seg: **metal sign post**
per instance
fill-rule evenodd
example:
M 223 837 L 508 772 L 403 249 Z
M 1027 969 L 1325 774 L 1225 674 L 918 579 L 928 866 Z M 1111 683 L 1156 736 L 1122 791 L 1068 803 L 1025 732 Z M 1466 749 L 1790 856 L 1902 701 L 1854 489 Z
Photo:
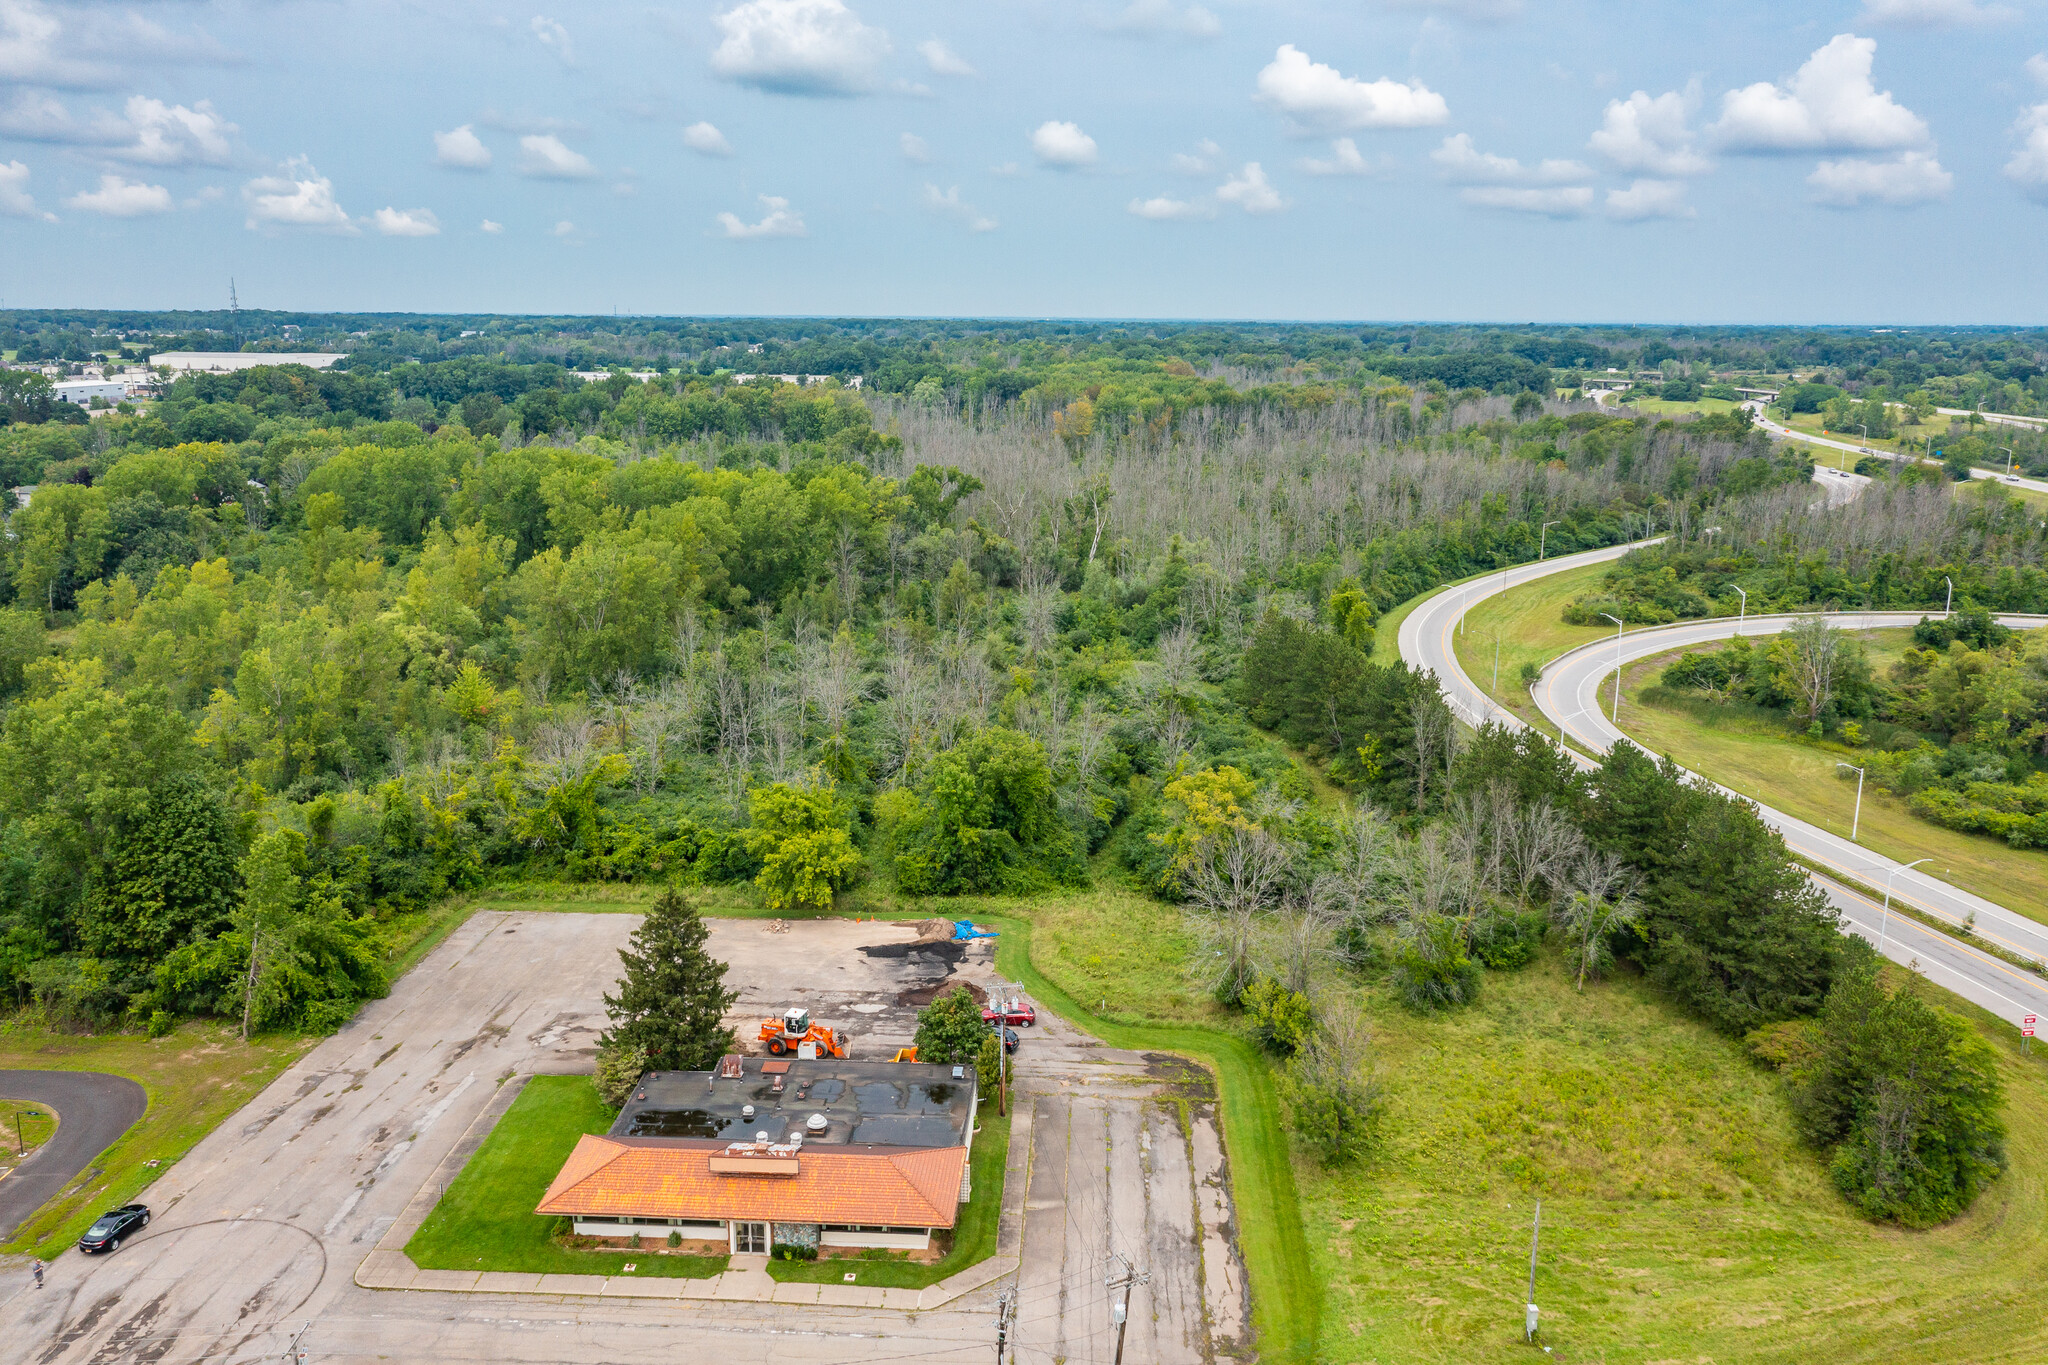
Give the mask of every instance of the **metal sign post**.
M 2021 1033 L 2022 1037 L 2022 1047 L 2023 1053 L 2031 1051 L 2031 1041 L 2035 1034 L 2037 1023 L 2037 1016 L 2033 1014 L 2028 1014 L 2023 1017 Z
M 1535 1283 L 1540 1235 L 1541 1203 L 1539 1199 L 1536 1203 L 1533 1225 L 1528 1296 L 1525 1301 L 1525 1340 L 1533 1342 L 1538 1329 L 1539 1309 L 1535 1301 Z

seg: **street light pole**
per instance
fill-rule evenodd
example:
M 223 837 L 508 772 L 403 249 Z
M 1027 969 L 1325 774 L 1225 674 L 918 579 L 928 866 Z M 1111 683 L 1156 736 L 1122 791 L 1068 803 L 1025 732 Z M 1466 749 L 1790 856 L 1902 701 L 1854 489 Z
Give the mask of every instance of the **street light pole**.
M 1607 613 L 1599 613 L 1606 619 L 1613 620 L 1617 625 L 1617 656 L 1614 691 L 1613 718 L 1618 726 L 1619 704 L 1619 689 L 1622 665 L 1621 658 L 1623 623 L 1619 618 Z
M 2008 462 L 2007 477 L 2011 477 L 2013 470 L 2014 456 L 2014 452 L 2012 448 L 1994 447 L 1994 450 L 2002 451 L 2008 454 Z
M 1860 827 L 1860 804 L 1865 774 L 1865 768 L 1839 761 L 1835 764 L 1839 768 L 1849 768 L 1859 773 L 1859 777 L 1854 816 L 1852 818 L 1852 842 L 1857 841 L 1857 834 Z
M 1547 535 L 1547 526 L 1560 523 L 1556 519 L 1543 523 L 1539 531 L 1539 563 L 1543 561 Z
M 1899 870 L 1907 870 L 1931 859 L 1923 857 L 1900 867 L 1895 865 L 1888 873 L 1881 925 L 1879 952 L 1882 956 L 1888 930 L 1888 915 L 1891 896 L 1892 878 Z
M 1945 619 L 1952 614 L 1953 583 L 1951 578 L 1945 576 L 1945 583 L 1947 587 L 1947 592 L 1945 604 Z
M 1731 585 L 1737 591 L 1741 598 L 1739 614 L 1739 628 L 1742 622 L 1746 621 L 1746 591 L 1735 585 Z

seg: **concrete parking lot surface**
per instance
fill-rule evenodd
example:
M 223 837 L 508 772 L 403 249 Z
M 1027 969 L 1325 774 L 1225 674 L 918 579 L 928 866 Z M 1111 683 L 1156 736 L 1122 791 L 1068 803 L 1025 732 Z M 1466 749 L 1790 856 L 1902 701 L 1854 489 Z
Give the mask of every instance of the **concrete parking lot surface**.
M 479 912 L 347 1029 L 323 1043 L 190 1153 L 144 1196 L 158 1214 L 148 1232 L 111 1257 L 62 1256 L 42 1289 L 0 1290 L 0 1363 L 274 1361 L 303 1327 L 309 1359 L 324 1361 L 671 1361 L 705 1354 L 723 1362 L 985 1361 L 993 1345 L 992 1304 L 1002 1288 L 1020 1293 L 1023 1360 L 1108 1361 L 1104 1258 L 1121 1250 L 1154 1276 L 1135 1293 L 1128 1361 L 1203 1360 L 1241 1344 L 1244 1312 L 1218 1150 L 1200 1086 L 1169 1061 L 1106 1050 L 1055 1020 L 1025 1034 L 1018 1102 L 1035 1105 L 1029 1189 L 1007 1191 L 1005 1220 L 1028 1249 L 1021 1275 L 930 1312 L 552 1295 L 363 1290 L 352 1274 L 509 1075 L 587 1070 L 633 915 Z M 712 950 L 731 963 L 741 1024 L 798 1003 L 855 1036 L 854 1056 L 886 1055 L 914 1029 L 915 994 L 955 978 L 992 982 L 988 947 L 898 953 L 909 936 L 888 923 L 712 921 Z M 1191 1094 L 1187 1133 L 1168 1106 Z

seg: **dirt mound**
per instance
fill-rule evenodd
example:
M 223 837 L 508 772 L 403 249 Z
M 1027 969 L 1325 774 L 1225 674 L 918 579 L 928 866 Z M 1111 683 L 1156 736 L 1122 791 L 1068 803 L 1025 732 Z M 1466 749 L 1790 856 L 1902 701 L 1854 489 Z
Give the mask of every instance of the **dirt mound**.
M 898 923 L 895 928 L 912 931 L 915 936 L 910 942 L 912 947 L 951 941 L 956 931 L 954 920 L 934 918 Z
M 963 986 L 984 1009 L 988 1002 L 988 995 L 985 989 L 971 982 L 942 979 L 901 990 L 895 998 L 897 1006 L 912 1006 L 921 1007 L 931 1004 L 936 998 L 957 986 Z

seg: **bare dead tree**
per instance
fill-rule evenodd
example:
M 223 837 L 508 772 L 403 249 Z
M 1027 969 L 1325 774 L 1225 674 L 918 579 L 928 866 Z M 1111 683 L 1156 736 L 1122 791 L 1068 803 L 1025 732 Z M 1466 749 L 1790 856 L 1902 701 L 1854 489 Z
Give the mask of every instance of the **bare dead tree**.
M 1552 918 L 1565 941 L 1567 959 L 1575 974 L 1577 988 L 1582 990 L 1588 976 L 1597 976 L 1612 963 L 1611 935 L 1641 919 L 1642 907 L 1633 895 L 1634 875 L 1617 857 L 1588 848 L 1572 863 L 1563 894 L 1553 905 Z
M 1787 645 L 1787 660 L 1803 717 L 1812 721 L 1832 701 L 1837 678 L 1848 654 L 1843 634 L 1818 615 L 1796 620 L 1781 636 Z
M 1185 877 L 1188 900 L 1204 951 L 1200 961 L 1218 1000 L 1235 1002 L 1253 980 L 1266 917 L 1277 901 L 1293 865 L 1293 853 L 1281 840 L 1262 828 L 1234 826 L 1199 851 Z

